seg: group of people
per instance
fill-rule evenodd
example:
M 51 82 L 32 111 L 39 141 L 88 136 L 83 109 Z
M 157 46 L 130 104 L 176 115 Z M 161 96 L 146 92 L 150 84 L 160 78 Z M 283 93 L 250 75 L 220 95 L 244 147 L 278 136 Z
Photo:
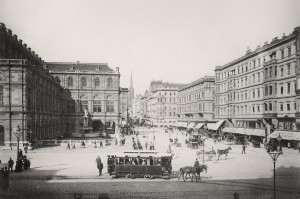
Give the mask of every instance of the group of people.
M 69 150 L 71 149 L 71 144 L 72 146 L 72 149 L 76 149 L 75 143 L 74 141 L 72 145 L 72 142 L 73 141 L 71 141 L 67 143 L 67 145 L 66 149 L 70 149 Z M 81 143 L 81 147 L 84 148 L 85 148 L 86 145 L 84 141 L 82 139 Z M 100 141 L 99 144 L 99 148 L 103 148 L 103 146 L 104 146 L 102 141 Z M 94 148 L 98 148 L 97 143 L 95 140 L 94 144 Z
M 21 172 L 23 170 L 28 170 L 30 169 L 31 163 L 29 159 L 28 160 L 26 154 L 24 157 L 22 150 L 20 149 L 18 153 L 18 156 L 16 162 L 15 171 L 17 172 Z M 11 157 L 8 162 L 8 169 L 11 173 L 13 170 L 14 162 Z
M 135 138 L 133 137 L 132 137 L 132 141 L 133 145 L 132 145 L 134 150 L 143 150 L 143 147 L 138 137 L 137 137 L 135 142 Z M 154 150 L 154 143 L 152 142 L 149 143 L 149 145 L 147 141 L 145 141 L 145 148 L 147 151 L 149 146 L 149 150 Z

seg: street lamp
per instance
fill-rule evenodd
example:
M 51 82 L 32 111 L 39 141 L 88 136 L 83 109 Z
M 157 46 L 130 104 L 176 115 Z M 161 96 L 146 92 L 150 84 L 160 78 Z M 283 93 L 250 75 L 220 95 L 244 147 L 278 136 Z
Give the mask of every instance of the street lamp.
M 16 135 L 17 141 L 17 156 L 18 158 L 19 150 L 19 144 L 20 138 L 22 134 L 21 130 L 19 126 L 20 125 L 18 125 L 14 132 L 15 137 Z
M 278 150 L 279 151 L 273 151 L 268 153 L 272 159 L 274 164 L 274 199 L 276 199 L 276 192 L 275 177 L 275 169 L 276 161 L 278 158 L 281 153 L 282 155 L 282 152 Z M 281 143 L 280 142 L 282 138 L 280 135 L 280 133 L 277 138 L 278 142 Z M 279 148 L 280 150 L 280 145 L 279 143 Z

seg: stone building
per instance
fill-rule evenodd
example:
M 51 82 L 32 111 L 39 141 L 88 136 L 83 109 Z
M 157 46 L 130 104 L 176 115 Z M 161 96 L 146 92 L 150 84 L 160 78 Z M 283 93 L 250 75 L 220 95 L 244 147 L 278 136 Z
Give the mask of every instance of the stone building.
M 279 40 L 276 36 L 271 43 L 266 42 L 263 46 L 259 46 L 253 51 L 247 50 L 245 55 L 229 63 L 222 66 L 217 66 L 215 70 L 216 76 L 216 99 L 215 116 L 219 119 L 229 119 L 235 127 L 239 127 L 264 130 L 269 135 L 274 129 L 291 130 L 300 130 L 300 123 L 297 121 L 299 117 L 299 102 L 297 102 L 296 93 L 300 93 L 300 84 L 298 78 L 298 86 L 295 79 L 299 76 L 299 31 L 300 27 L 296 27 L 294 32 L 288 35 L 284 35 Z
M 120 112 L 120 116 L 121 124 L 124 125 L 128 124 L 128 112 L 129 96 L 129 89 L 127 88 L 121 88 L 120 91 L 120 109 L 119 107 Z
M 120 122 L 119 108 L 120 96 L 120 75 L 118 66 L 114 72 L 107 64 L 97 63 L 82 63 L 76 62 L 72 63 L 66 62 L 47 62 L 46 65 L 51 75 L 60 80 L 62 87 L 70 92 L 72 100 L 66 102 L 66 107 L 68 107 L 69 112 L 68 117 L 68 121 L 65 121 L 67 133 L 83 133 L 84 131 L 89 132 L 98 133 L 102 132 L 105 133 L 113 134 L 118 131 L 118 126 Z M 84 128 L 84 119 L 83 121 L 84 110 L 87 110 L 88 114 L 88 128 Z
M 160 81 L 152 81 L 146 97 L 147 102 L 146 109 L 147 107 L 147 112 L 146 119 L 148 124 L 152 124 L 158 126 L 168 126 L 173 125 L 177 122 L 178 118 L 177 113 L 177 103 L 178 91 L 181 86 L 184 86 L 181 84 L 171 83 L 167 83 Z
M 8 29 L 1 22 L 0 27 L 0 145 L 7 145 L 16 144 L 18 135 L 21 144 L 34 140 L 46 139 L 61 136 L 64 134 L 63 121 L 64 114 L 63 107 L 64 101 L 70 100 L 70 94 L 60 86 L 60 81 L 49 74 L 49 72 L 42 59 L 15 35 L 12 35 L 12 31 Z
M 178 92 L 178 110 L 179 120 L 185 122 L 192 123 L 201 121 L 214 120 L 214 114 L 215 92 L 215 77 L 209 76 L 205 76 L 180 88 Z

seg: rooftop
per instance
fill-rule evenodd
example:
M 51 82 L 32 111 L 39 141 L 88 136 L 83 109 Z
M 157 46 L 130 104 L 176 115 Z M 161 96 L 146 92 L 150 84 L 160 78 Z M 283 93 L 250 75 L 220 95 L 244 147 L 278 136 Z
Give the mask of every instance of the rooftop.
M 110 72 L 115 72 L 106 64 L 108 63 L 88 63 L 70 62 L 47 62 L 46 64 L 47 68 L 51 71 L 91 71 Z
M 182 91 L 180 90 L 184 90 L 191 87 L 195 85 L 197 85 L 204 82 L 209 82 L 207 81 L 211 82 L 215 82 L 215 77 L 213 76 L 207 76 L 203 77 L 190 83 L 185 85 L 179 88 L 181 89 L 178 90 Z

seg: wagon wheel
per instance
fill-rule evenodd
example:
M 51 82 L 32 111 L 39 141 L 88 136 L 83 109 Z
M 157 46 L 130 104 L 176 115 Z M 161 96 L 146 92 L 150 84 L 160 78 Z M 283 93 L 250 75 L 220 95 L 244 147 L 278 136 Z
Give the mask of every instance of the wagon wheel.
M 128 179 L 129 178 L 129 174 L 126 174 L 125 177 L 126 178 Z
M 136 177 L 132 174 L 131 177 L 133 179 Z

